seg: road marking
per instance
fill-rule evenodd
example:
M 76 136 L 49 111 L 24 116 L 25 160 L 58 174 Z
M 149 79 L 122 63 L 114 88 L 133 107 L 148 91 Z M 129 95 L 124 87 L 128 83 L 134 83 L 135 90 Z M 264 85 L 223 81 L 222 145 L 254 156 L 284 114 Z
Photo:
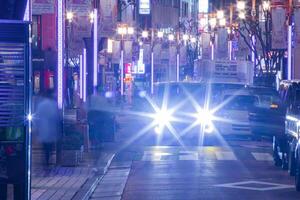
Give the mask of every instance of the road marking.
M 215 152 L 215 154 L 218 160 L 237 160 L 237 159 L 234 153 L 232 152 Z
M 198 154 L 196 153 L 190 153 L 192 154 L 180 155 L 179 156 L 179 160 L 183 160 L 187 161 L 188 160 L 198 160 Z
M 243 182 L 238 182 L 222 184 L 214 185 L 217 187 L 221 187 L 238 189 L 242 189 L 260 191 L 267 191 L 274 190 L 287 189 L 294 188 L 294 186 L 293 185 L 289 185 L 283 184 L 274 183 L 259 181 L 241 181 Z
M 273 161 L 273 157 L 268 153 L 261 153 L 254 152 L 250 153 L 252 154 L 254 158 L 258 161 Z
M 145 161 L 160 161 L 162 156 L 163 155 L 155 154 L 144 154 L 142 160 Z

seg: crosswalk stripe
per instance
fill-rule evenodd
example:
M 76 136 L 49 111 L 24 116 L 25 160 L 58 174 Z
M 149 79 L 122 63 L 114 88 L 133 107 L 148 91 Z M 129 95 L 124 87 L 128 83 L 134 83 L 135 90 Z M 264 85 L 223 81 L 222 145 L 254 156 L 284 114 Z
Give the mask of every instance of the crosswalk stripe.
M 191 151 L 185 150 L 183 151 L 179 151 L 179 154 L 198 154 L 198 152 L 196 151 Z
M 220 160 L 237 160 L 237 159 L 234 153 L 232 152 L 216 152 L 215 154 L 217 159 Z
M 153 155 L 155 154 L 151 155 L 148 154 L 148 155 L 145 154 L 142 159 L 144 161 L 160 161 L 162 156 L 163 155 Z
M 196 153 L 191 153 L 193 154 L 179 155 L 179 160 L 186 160 L 184 161 L 189 160 L 198 160 L 198 154 Z
M 256 160 L 261 161 L 272 161 L 273 159 L 273 157 L 268 153 L 263 153 L 253 152 L 251 153 Z

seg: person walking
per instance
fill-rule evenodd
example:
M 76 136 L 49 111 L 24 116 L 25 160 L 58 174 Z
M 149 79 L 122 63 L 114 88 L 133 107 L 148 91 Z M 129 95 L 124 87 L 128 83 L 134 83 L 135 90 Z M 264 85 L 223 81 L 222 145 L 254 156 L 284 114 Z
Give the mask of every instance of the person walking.
M 44 151 L 45 157 L 45 164 L 48 168 L 50 164 L 50 162 L 51 154 L 53 150 L 58 139 L 59 125 L 60 118 L 56 102 L 54 100 L 52 97 L 52 91 L 46 91 L 41 97 L 36 109 L 35 117 L 35 124 L 37 132 L 37 139 L 42 145 Z

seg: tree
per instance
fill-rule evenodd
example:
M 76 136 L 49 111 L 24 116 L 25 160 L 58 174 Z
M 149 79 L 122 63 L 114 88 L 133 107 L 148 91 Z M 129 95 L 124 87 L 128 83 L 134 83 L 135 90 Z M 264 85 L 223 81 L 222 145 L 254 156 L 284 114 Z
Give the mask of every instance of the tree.
M 268 85 L 272 84 L 274 85 L 275 76 L 280 69 L 280 65 L 285 55 L 286 49 L 272 49 L 272 18 L 271 13 L 269 9 L 262 9 L 261 13 L 261 17 L 254 15 L 241 19 L 239 24 L 235 28 L 236 32 L 238 32 L 240 36 L 248 47 L 250 51 L 254 53 L 255 61 L 255 74 L 263 83 Z

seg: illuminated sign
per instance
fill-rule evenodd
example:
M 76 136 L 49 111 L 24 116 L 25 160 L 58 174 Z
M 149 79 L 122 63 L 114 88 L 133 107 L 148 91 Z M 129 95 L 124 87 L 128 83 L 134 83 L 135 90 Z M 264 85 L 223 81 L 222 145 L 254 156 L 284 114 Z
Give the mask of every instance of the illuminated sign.
M 199 3 L 199 12 L 202 13 L 208 13 L 209 5 L 209 0 L 200 0 Z
M 150 14 L 151 9 L 150 8 L 150 0 L 140 0 L 139 5 L 139 14 L 144 15 L 146 15 Z

